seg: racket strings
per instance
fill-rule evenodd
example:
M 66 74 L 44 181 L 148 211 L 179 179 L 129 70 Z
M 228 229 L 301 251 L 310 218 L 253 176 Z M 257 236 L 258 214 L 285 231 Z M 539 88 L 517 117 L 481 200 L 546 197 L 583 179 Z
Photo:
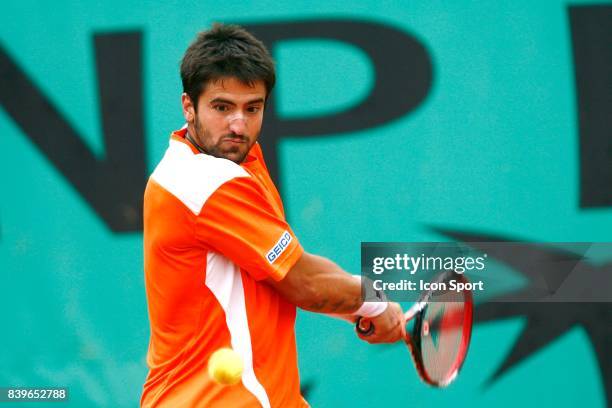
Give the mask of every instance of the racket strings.
M 463 292 L 448 292 L 436 293 L 430 298 L 430 302 L 422 317 L 421 336 L 421 348 L 423 368 L 432 382 L 443 383 L 451 379 L 457 369 L 460 362 L 463 358 L 462 351 L 462 342 L 464 334 L 465 300 Z

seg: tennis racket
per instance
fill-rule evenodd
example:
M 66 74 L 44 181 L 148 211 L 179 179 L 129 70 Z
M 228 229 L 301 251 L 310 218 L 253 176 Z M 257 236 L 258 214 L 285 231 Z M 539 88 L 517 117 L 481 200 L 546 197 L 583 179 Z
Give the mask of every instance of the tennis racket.
M 469 283 L 466 277 L 453 271 L 444 271 L 435 278 L 431 283 L 442 283 L 443 285 L 431 285 L 432 289 L 422 294 L 418 301 L 405 313 L 406 325 L 406 335 L 404 339 L 410 350 L 419 375 L 424 382 L 436 387 L 446 387 L 455 379 L 466 357 L 470 340 L 473 320 L 473 301 L 471 292 L 467 290 L 450 290 L 449 282 L 453 280 L 457 282 Z M 370 321 L 359 318 L 356 323 L 357 331 L 366 336 L 372 334 L 375 330 L 374 326 Z

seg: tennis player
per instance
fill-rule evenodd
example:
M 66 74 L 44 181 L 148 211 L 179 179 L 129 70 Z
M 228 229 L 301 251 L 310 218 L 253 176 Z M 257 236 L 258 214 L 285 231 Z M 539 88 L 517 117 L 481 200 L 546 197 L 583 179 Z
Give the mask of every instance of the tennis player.
M 297 307 L 314 312 L 368 317 L 374 323 L 376 331 L 362 339 L 372 343 L 395 342 L 403 335 L 402 310 L 396 303 L 362 302 L 360 282 L 328 259 L 305 252 L 285 218 L 281 199 L 267 171 L 258 140 L 267 99 L 275 83 L 274 63 L 264 45 L 239 26 L 215 25 L 208 31 L 200 33 L 184 54 L 180 69 L 184 93 L 181 100 L 186 125 L 171 134 L 168 149 L 150 177 L 145 192 L 144 215 L 144 269 L 151 334 L 147 359 L 149 370 L 141 400 L 142 407 L 308 407 L 300 392 L 294 325 Z M 241 383 L 233 386 L 218 386 L 207 374 L 208 357 L 221 347 L 230 347 L 242 356 L 244 367 Z

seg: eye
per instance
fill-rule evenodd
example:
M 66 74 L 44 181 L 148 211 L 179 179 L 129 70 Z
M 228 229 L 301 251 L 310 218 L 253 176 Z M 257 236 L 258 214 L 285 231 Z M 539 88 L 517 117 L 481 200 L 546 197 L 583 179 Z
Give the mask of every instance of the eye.
M 229 109 L 230 108 L 226 105 L 222 104 L 217 104 L 219 105 L 213 105 L 213 109 L 219 112 L 223 112 L 223 113 L 228 111 Z
M 261 107 L 259 106 L 251 106 L 247 108 L 247 111 L 250 113 L 258 113 L 261 109 Z

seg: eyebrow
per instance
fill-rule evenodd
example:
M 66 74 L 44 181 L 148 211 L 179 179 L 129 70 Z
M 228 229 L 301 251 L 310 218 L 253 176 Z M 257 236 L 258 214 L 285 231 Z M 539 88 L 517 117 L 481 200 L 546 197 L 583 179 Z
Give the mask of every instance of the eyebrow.
M 224 103 L 230 105 L 235 106 L 237 105 L 233 102 L 229 100 L 222 98 L 218 97 L 211 100 L 210 103 Z M 264 98 L 256 98 L 245 103 L 248 105 L 260 103 L 264 103 Z

